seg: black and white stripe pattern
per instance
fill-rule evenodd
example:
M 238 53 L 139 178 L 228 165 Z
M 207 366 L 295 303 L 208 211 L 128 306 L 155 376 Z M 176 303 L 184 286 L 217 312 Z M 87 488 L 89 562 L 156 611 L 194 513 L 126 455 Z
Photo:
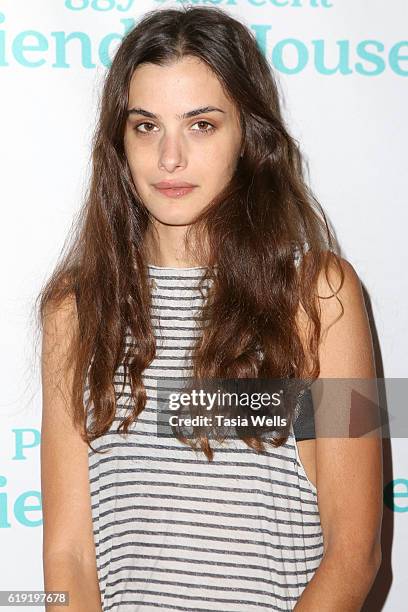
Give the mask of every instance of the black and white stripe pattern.
M 117 417 L 109 432 L 92 443 L 95 450 L 104 450 L 104 455 L 89 451 L 89 472 L 98 575 L 104 611 L 143 612 L 158 610 L 193 612 L 254 612 L 291 610 L 320 563 L 323 553 L 323 537 L 318 510 L 316 489 L 308 479 L 301 463 L 292 432 L 286 444 L 276 449 L 269 446 L 266 454 L 258 454 L 238 439 L 230 440 L 222 447 L 216 448 L 213 462 L 209 463 L 204 455 L 196 453 L 176 439 L 157 437 L 156 381 L 191 376 L 191 367 L 188 352 L 199 330 L 193 316 L 202 306 L 202 297 L 196 288 L 203 268 L 164 268 L 149 265 L 149 273 L 154 282 L 152 315 L 158 349 L 156 358 L 143 374 L 149 402 L 127 436 L 115 432 L 130 398 L 129 387 L 119 400 Z M 116 377 L 118 391 L 122 389 L 121 369 Z

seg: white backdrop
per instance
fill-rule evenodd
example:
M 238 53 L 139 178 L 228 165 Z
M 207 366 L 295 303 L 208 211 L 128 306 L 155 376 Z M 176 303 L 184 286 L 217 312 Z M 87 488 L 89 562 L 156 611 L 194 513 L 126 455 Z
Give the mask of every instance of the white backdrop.
M 41 399 L 39 355 L 34 352 L 33 300 L 55 264 L 72 222 L 81 204 L 89 174 L 90 143 L 101 79 L 121 37 L 145 11 L 178 3 L 119 0 L 2 0 L 0 7 L 0 65 L 2 236 L 0 243 L 2 274 L 1 360 L 2 392 L 0 403 L 0 590 L 42 590 L 42 525 L 40 483 L 40 441 Z M 357 270 L 365 290 L 377 355 L 378 377 L 407 378 L 408 309 L 402 305 L 407 298 L 407 123 L 404 111 L 408 108 L 408 3 L 404 0 L 234 0 L 216 3 L 255 31 L 260 44 L 277 73 L 284 100 L 284 111 L 292 133 L 299 141 L 309 166 L 310 183 L 331 220 L 345 256 Z M 408 560 L 408 452 L 405 438 L 394 438 L 384 444 L 386 499 L 384 506 L 383 564 L 366 610 L 406 611 L 407 586 L 403 584 Z

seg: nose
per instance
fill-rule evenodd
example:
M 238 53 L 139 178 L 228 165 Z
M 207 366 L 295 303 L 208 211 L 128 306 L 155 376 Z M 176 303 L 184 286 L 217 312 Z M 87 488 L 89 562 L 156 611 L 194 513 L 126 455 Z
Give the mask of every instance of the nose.
M 158 164 L 159 168 L 171 172 L 177 168 L 186 166 L 186 148 L 181 136 L 173 135 L 165 135 L 159 145 Z

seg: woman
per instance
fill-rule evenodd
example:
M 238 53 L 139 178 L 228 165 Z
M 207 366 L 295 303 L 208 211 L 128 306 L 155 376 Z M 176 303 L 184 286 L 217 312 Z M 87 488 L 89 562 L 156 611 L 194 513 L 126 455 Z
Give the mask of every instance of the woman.
M 187 8 L 149 12 L 122 41 L 106 77 L 94 144 L 92 178 L 76 241 L 41 293 L 40 311 L 43 323 L 43 374 L 42 479 L 44 526 L 44 569 L 46 590 L 69 590 L 72 610 L 264 610 L 360 610 L 379 568 L 382 496 L 380 440 L 376 437 L 294 436 L 298 406 L 289 411 L 289 425 L 282 436 L 265 443 L 245 430 L 223 444 L 220 430 L 203 427 L 190 438 L 177 429 L 170 438 L 158 430 L 159 395 L 183 379 L 373 379 L 375 375 L 371 339 L 359 279 L 351 264 L 338 256 L 325 215 L 303 180 L 302 157 L 282 118 L 277 85 L 249 29 L 217 8 Z

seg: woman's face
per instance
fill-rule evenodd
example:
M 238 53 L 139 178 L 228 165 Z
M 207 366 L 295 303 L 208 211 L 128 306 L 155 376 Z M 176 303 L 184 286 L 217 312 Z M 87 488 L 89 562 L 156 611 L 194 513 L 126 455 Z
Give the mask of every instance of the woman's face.
M 197 58 L 189 56 L 168 66 L 149 64 L 141 65 L 134 71 L 129 88 L 128 115 L 124 138 L 125 151 L 135 186 L 145 206 L 158 222 L 168 225 L 186 225 L 191 223 L 199 212 L 216 196 L 229 181 L 233 174 L 240 154 L 241 132 L 239 116 L 232 102 L 226 97 L 218 80 L 205 63 Z M 169 191 L 159 191 L 155 185 L 162 181 L 191 183 L 195 187 L 184 195 L 176 187 L 173 191 L 174 197 L 169 197 Z M 181 116 L 190 112 L 191 116 Z

